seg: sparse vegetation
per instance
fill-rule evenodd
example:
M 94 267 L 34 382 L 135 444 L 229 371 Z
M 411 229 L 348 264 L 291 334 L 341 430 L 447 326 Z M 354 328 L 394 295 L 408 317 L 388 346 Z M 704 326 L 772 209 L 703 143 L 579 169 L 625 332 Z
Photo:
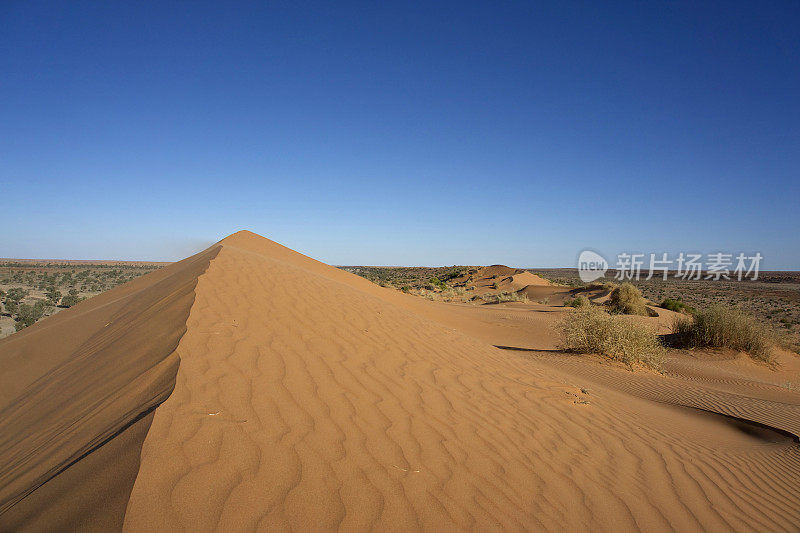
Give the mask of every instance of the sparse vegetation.
M 598 306 L 580 307 L 569 313 L 558 325 L 563 349 L 577 353 L 597 353 L 630 365 L 638 363 L 653 368 L 658 368 L 662 362 L 665 350 L 654 331 L 644 324 L 628 319 L 613 316 Z
M 68 262 L 18 261 L 5 261 L 0 264 L 0 300 L 3 312 L 0 317 L 0 337 L 21 329 L 44 317 L 87 298 L 157 269 L 161 266 L 156 264 L 130 263 L 96 264 Z
M 641 291 L 641 296 L 653 302 L 661 302 L 666 308 L 689 314 L 693 310 L 720 304 L 735 308 L 770 326 L 774 334 L 776 343 L 785 348 L 800 353 L 800 272 L 761 272 L 758 281 L 711 280 L 688 280 L 671 276 L 665 281 L 658 275 L 651 279 L 630 280 L 630 284 Z M 354 266 L 341 268 L 376 282 L 382 279 L 398 288 L 409 287 L 408 292 L 434 300 L 451 299 L 458 302 L 458 298 L 443 295 L 448 291 L 430 283 L 432 276 L 452 288 L 462 288 L 479 294 L 488 289 L 499 293 L 500 276 L 478 277 L 479 268 L 462 266 L 434 267 L 378 267 Z M 534 273 L 557 284 L 576 287 L 576 295 L 589 291 L 610 293 L 620 286 L 614 279 L 614 270 L 608 272 L 608 278 L 585 283 L 580 280 L 576 269 L 528 269 Z M 92 278 L 86 285 L 77 287 L 84 293 L 94 286 L 96 278 Z M 478 304 L 486 302 L 479 296 L 473 299 L 465 298 L 461 300 Z M 6 289 L 14 284 L 7 278 L 4 286 L 0 275 L 0 289 Z M 644 304 L 638 310 L 643 316 L 650 311 Z M 497 288 L 492 288 L 491 283 L 498 283 Z M 74 282 L 78 278 L 74 274 L 71 278 Z M 62 285 L 61 291 L 66 292 Z
M 644 316 L 648 315 L 644 299 L 639 289 L 630 283 L 625 283 L 613 289 L 609 297 L 608 304 L 609 308 L 612 313 Z
M 757 280 L 695 280 L 676 278 L 672 272 L 666 281 L 660 276 L 632 281 L 644 297 L 654 302 L 663 302 L 667 297 L 681 301 L 688 308 L 700 309 L 719 304 L 737 309 L 770 327 L 776 337 L 776 342 L 787 349 L 800 353 L 800 271 L 761 271 Z M 615 285 L 612 278 L 616 271 L 610 270 L 607 274 L 609 280 L 584 283 L 579 279 L 577 269 L 539 269 L 535 272 L 562 285 L 574 286 L 584 290 L 595 290 Z
M 719 305 L 715 305 L 706 309 L 695 312 L 693 319 L 678 319 L 674 324 L 673 329 L 679 345 L 689 348 L 705 347 L 720 348 L 727 348 L 745 352 L 757 359 L 768 362 L 772 357 L 771 342 L 770 336 L 763 326 L 759 324 L 752 318 L 736 310 Z
M 365 278 L 375 283 L 390 283 L 395 287 L 409 286 L 409 292 L 422 289 L 431 290 L 445 290 L 444 285 L 450 286 L 453 279 L 463 275 L 469 271 L 469 267 L 463 266 L 435 267 L 382 267 L 360 266 L 340 266 L 341 269 Z

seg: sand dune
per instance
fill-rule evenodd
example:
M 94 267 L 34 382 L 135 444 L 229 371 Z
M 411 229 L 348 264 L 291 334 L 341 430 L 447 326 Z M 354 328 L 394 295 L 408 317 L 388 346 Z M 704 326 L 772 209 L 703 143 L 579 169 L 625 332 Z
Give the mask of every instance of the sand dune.
M 529 286 L 549 286 L 552 284 L 543 278 L 527 271 L 523 271 L 523 272 L 510 276 L 510 284 L 515 287 L 523 288 Z
M 692 356 L 678 354 L 664 376 L 558 352 L 550 325 L 562 311 L 543 305 L 531 310 L 446 305 L 385 289 L 248 232 L 238 232 L 194 257 L 115 289 L 0 342 L 1 396 L 0 529 L 124 529 L 128 531 L 206 530 L 579 530 L 796 530 L 800 519 L 800 449 L 797 442 L 800 395 L 779 389 L 752 362 L 725 366 L 722 381 L 714 381 L 713 362 L 693 364 Z M 507 344 L 524 350 L 497 349 Z
M 560 289 L 566 292 L 566 288 L 554 286 L 548 281 L 541 277 L 526 270 L 513 268 L 502 265 L 493 265 L 474 269 L 451 280 L 452 284 L 458 286 L 467 286 L 472 287 L 471 294 L 477 295 L 492 294 L 502 292 L 516 292 L 528 289 L 535 291 L 543 288 L 548 294 L 552 291 L 558 293 Z

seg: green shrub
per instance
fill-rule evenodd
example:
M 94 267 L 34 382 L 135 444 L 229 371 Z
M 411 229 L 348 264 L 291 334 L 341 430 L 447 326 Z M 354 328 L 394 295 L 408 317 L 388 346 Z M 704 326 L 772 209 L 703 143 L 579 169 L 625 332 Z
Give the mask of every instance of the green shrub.
M 580 295 L 574 298 L 569 299 L 564 302 L 564 306 L 577 308 L 582 307 L 587 307 L 591 305 L 589 299 L 584 296 Z
M 615 317 L 598 307 L 590 306 L 578 308 L 568 313 L 557 327 L 561 335 L 562 346 L 565 350 L 577 353 L 596 353 L 631 365 L 637 363 L 655 368 L 659 367 L 663 359 L 665 349 L 652 329 L 644 324 L 620 317 Z
M 57 290 L 55 286 L 50 286 L 45 294 L 48 299 L 48 303 L 51 305 L 57 305 L 62 297 L 62 293 L 58 290 Z
M 647 316 L 648 315 L 644 300 L 639 289 L 627 282 L 613 289 L 609 297 L 608 304 L 612 313 L 623 314 Z
M 46 308 L 45 302 L 42 300 L 38 300 L 33 305 L 27 304 L 20 304 L 15 319 L 15 329 L 18 331 L 33 324 L 42 317 Z
M 63 297 L 60 304 L 64 307 L 71 307 L 79 303 L 82 299 L 78 295 L 78 291 L 74 288 L 69 290 L 69 294 Z
M 19 287 L 15 287 L 8 290 L 6 297 L 7 300 L 11 300 L 19 302 L 26 297 L 29 293 L 29 291 Z
M 693 307 L 689 306 L 681 301 L 680 298 L 676 299 L 669 298 L 665 298 L 660 305 L 660 307 L 676 312 L 687 314 L 693 314 L 695 311 Z
M 445 282 L 441 280 L 437 277 L 434 277 L 430 278 L 429 283 L 433 288 L 438 288 L 438 289 L 443 291 L 448 289 L 449 287 Z
M 4 301 L 4 311 L 10 315 L 14 315 L 17 312 L 19 305 L 17 301 L 6 298 Z
M 3 301 L 6 312 L 12 315 L 16 314 L 19 309 L 21 300 L 23 300 L 29 293 L 29 291 L 19 287 L 10 288 L 4 296 L 4 300 Z
M 767 330 L 752 318 L 736 310 L 719 305 L 715 305 L 703 310 L 696 311 L 693 319 L 678 318 L 673 325 L 673 331 L 680 346 L 691 348 L 701 347 L 726 348 L 745 352 L 759 360 L 768 361 L 772 358 L 771 341 L 771 336 Z

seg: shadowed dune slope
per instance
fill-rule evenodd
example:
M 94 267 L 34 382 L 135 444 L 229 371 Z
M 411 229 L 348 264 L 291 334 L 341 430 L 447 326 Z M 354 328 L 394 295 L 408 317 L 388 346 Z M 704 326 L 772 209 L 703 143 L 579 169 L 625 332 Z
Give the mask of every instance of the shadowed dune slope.
M 176 351 L 181 361 L 172 395 L 156 411 L 142 450 L 141 464 L 125 515 L 126 531 L 184 530 L 365 530 L 562 529 L 627 530 L 637 529 L 792 530 L 800 520 L 798 478 L 800 459 L 794 440 L 766 429 L 769 438 L 748 433 L 728 421 L 632 396 L 596 383 L 588 403 L 577 378 L 523 352 L 503 351 L 412 311 L 406 297 L 303 256 L 253 234 L 242 231 L 222 241 L 220 251 L 199 280 L 186 331 Z
M 0 341 L 0 530 L 119 529 L 137 470 L 141 444 L 149 426 L 153 409 L 171 394 L 178 365 L 174 350 L 182 336 L 193 299 L 194 284 L 218 249 L 213 248 L 191 258 L 166 267 L 70 308 Z

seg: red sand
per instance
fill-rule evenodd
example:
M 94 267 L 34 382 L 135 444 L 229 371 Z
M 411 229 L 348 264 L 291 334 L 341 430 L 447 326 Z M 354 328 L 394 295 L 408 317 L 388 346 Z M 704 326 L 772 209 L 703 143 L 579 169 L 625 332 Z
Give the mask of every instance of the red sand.
M 198 255 L 147 275 L 62 312 L 0 342 L 0 530 L 317 530 L 494 530 L 498 529 L 603 530 L 796 530 L 800 519 L 800 394 L 780 386 L 784 380 L 799 380 L 797 357 L 782 352 L 780 370 L 771 370 L 737 354 L 674 353 L 665 365 L 666 375 L 626 369 L 597 358 L 558 353 L 552 324 L 564 310 L 544 305 L 474 307 L 435 303 L 387 289 L 304 256 L 251 233 L 238 232 Z

